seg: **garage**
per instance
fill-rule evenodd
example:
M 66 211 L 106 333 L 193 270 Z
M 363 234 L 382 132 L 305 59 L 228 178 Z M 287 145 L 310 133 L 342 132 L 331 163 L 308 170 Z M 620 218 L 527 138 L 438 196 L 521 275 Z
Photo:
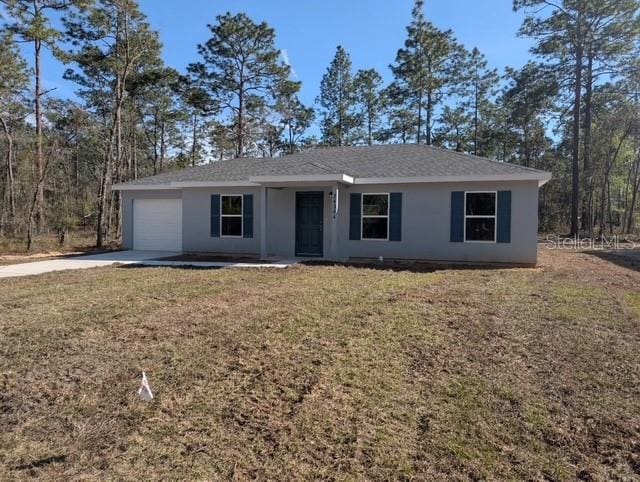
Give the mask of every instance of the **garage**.
M 135 199 L 133 205 L 133 245 L 135 250 L 168 251 L 182 251 L 182 199 Z

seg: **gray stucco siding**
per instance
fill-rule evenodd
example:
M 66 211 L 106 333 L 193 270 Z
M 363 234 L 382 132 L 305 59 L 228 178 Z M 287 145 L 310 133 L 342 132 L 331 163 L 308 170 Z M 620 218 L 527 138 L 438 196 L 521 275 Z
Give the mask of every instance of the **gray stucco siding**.
M 325 258 L 345 259 L 362 257 L 371 258 L 421 259 L 447 261 L 535 263 L 537 259 L 538 187 L 537 181 L 437 183 L 339 186 L 338 214 L 335 223 L 332 217 L 332 187 L 272 188 L 267 189 L 267 225 L 266 241 L 267 255 L 288 258 L 295 257 L 295 192 L 300 191 L 322 191 L 324 195 L 323 249 Z M 239 187 L 235 188 L 185 188 L 181 190 L 142 190 L 122 192 L 123 247 L 133 249 L 133 199 L 182 199 L 182 235 L 183 251 L 243 254 L 259 254 L 261 235 L 261 187 Z M 462 243 L 450 241 L 451 192 L 456 191 L 511 191 L 511 243 Z M 354 193 L 389 193 L 402 192 L 402 214 L 401 241 L 363 240 L 349 240 L 350 209 L 349 194 Z M 253 194 L 253 238 L 211 238 L 211 198 L 212 194 Z
M 206 252 L 244 254 L 259 254 L 260 250 L 260 188 L 239 187 L 237 188 L 194 188 L 182 190 L 183 208 L 183 251 L 190 252 Z M 253 238 L 217 237 L 211 237 L 211 198 L 213 194 L 224 195 L 240 195 L 253 194 L 254 198 L 253 231 Z
M 338 243 L 338 257 L 343 258 L 367 257 L 374 258 L 379 257 L 409 259 L 423 259 L 447 261 L 484 262 L 535 263 L 537 258 L 538 185 L 534 180 L 513 182 L 490 182 L 369 185 L 358 185 L 340 189 L 340 201 Z M 456 191 L 494 191 L 511 190 L 511 243 L 484 243 L 450 242 L 451 192 Z M 349 194 L 354 192 L 365 193 L 384 193 L 403 192 L 401 241 L 359 240 L 349 240 L 348 230 L 349 220 Z

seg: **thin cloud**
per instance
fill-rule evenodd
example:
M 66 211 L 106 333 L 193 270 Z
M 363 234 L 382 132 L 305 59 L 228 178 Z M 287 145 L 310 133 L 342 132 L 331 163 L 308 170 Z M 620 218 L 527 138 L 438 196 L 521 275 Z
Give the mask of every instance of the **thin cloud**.
M 293 78 L 298 78 L 297 74 L 290 61 L 289 55 L 287 50 L 286 49 L 282 49 L 281 51 L 281 55 L 283 60 L 285 64 L 291 68 L 291 74 Z

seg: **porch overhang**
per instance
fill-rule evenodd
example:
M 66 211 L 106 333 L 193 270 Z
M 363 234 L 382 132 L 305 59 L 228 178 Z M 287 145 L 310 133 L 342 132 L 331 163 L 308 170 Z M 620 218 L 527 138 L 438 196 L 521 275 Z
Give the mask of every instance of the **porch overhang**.
M 352 185 L 355 181 L 353 177 L 345 174 L 320 174 L 316 175 L 289 175 L 267 176 L 250 176 L 249 180 L 252 184 L 267 187 L 293 187 L 316 186 L 332 186 L 336 183 L 347 185 Z

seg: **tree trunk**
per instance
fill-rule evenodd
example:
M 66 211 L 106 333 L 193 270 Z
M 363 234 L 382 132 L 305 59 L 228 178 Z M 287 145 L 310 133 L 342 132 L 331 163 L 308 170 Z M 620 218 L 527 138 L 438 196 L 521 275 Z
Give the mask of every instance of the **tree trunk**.
M 12 227 L 12 232 L 15 227 L 15 216 L 16 212 L 15 193 L 15 182 L 13 170 L 13 140 L 7 124 L 4 118 L 0 117 L 0 124 L 5 134 L 7 142 L 6 164 L 7 168 L 7 185 L 9 208 L 9 222 Z
M 373 125 L 373 110 L 371 106 L 369 106 L 368 109 L 368 144 L 369 146 L 373 145 L 373 137 L 372 133 Z
M 432 145 L 432 139 L 431 126 L 432 120 L 433 108 L 432 95 L 430 90 L 427 94 L 426 125 L 426 145 Z
M 417 144 L 421 144 L 421 140 L 422 118 L 422 92 L 421 90 L 418 96 L 418 107 L 417 128 L 417 133 L 416 140 Z
M 126 80 L 131 66 L 129 54 L 128 21 L 126 7 L 121 7 L 117 13 L 116 40 L 115 51 L 117 55 L 122 55 L 123 66 L 121 71 L 116 72 L 115 105 L 112 124 L 105 159 L 103 166 L 98 207 L 98 214 L 96 236 L 96 247 L 102 247 L 110 226 L 111 214 L 109 206 L 112 199 L 111 190 L 114 168 L 119 168 L 122 164 L 122 111 L 126 90 Z
M 608 210 L 609 228 L 609 232 L 612 237 L 613 234 L 613 219 L 612 212 L 611 193 L 611 189 L 610 180 L 608 177 L 606 182 L 607 190 L 607 206 Z
M 628 129 L 620 138 L 615 150 L 605 161 L 601 191 L 601 200 L 599 225 L 601 237 L 604 234 L 606 221 L 605 216 L 605 201 L 608 200 L 608 211 L 610 226 L 612 230 L 610 189 L 610 180 L 612 169 L 616 162 L 625 141 L 629 133 Z M 592 217 L 592 212 L 588 214 Z
M 132 150 L 131 154 L 132 162 L 132 170 L 131 175 L 134 180 L 138 179 L 137 153 L 137 141 L 136 128 L 135 123 L 133 127 Z
M 36 141 L 36 167 L 35 171 L 36 175 L 38 189 L 36 195 L 36 203 L 35 208 L 36 212 L 37 230 L 40 231 L 44 228 L 44 183 L 43 174 L 44 170 L 43 147 L 43 137 L 42 132 L 43 128 L 42 99 L 43 94 L 42 89 L 41 48 L 42 50 L 42 44 L 41 40 L 34 40 L 35 60 L 35 107 Z M 39 7 L 36 4 L 36 15 L 39 11 Z
M 605 178 L 602 183 L 600 191 L 600 201 L 599 218 L 598 220 L 600 236 L 604 236 L 606 223 L 605 222 L 606 197 L 607 192 L 606 188 L 608 181 L 608 175 L 605 174 Z
M 158 150 L 158 119 L 157 108 L 155 114 L 154 112 L 153 125 L 153 173 L 154 175 L 158 174 L 158 161 L 159 157 Z
M 290 120 L 288 123 L 288 127 L 289 147 L 289 154 L 293 154 L 295 150 L 294 137 L 292 123 Z
M 239 158 L 243 156 L 244 150 L 244 90 L 244 86 L 241 80 L 239 92 L 238 111 L 238 125 L 237 140 L 236 157 Z
M 117 163 L 119 145 L 118 140 L 118 128 L 120 121 L 124 91 L 123 86 L 123 82 L 120 75 L 118 75 L 116 86 L 116 104 L 114 114 L 113 123 L 111 127 L 108 145 L 102 170 L 101 182 L 99 195 L 97 221 L 96 242 L 96 247 L 102 247 L 107 233 L 107 228 L 109 220 L 109 212 L 108 207 L 112 182 L 114 160 L 114 156 Z
M 523 127 L 523 141 L 524 139 L 523 145 L 524 153 L 525 167 L 530 167 L 531 163 L 531 152 L 529 138 L 529 131 L 527 127 L 525 127 L 527 126 Z
M 38 195 L 42 188 L 49 160 L 48 158 L 42 168 L 42 174 L 37 180 L 34 188 L 30 206 L 29 207 L 27 219 L 27 251 L 31 251 L 33 245 L 34 229 L 34 225 L 38 202 Z
M 627 225 L 629 202 L 629 193 L 631 185 L 632 177 L 634 172 L 635 166 L 633 163 L 627 171 L 625 183 L 623 190 L 624 194 L 623 199 L 623 205 L 622 228 L 622 233 L 623 235 L 627 234 Z
M 96 227 L 96 247 L 103 247 L 103 243 L 106 233 L 108 191 L 110 191 L 112 171 L 112 157 L 115 132 L 115 125 L 111 127 L 111 134 L 102 169 L 98 203 L 98 207 Z
M 580 168 L 579 164 L 580 158 L 581 97 L 582 81 L 582 60 L 583 52 L 581 43 L 580 33 L 578 33 L 578 39 L 575 46 L 575 62 L 574 77 L 574 93 L 572 141 L 572 185 L 571 208 L 571 230 L 570 234 L 573 236 L 577 235 L 579 231 L 579 210 L 580 188 Z M 580 29 L 580 17 L 578 20 L 578 29 Z
M 337 142 L 338 146 L 342 146 L 343 142 L 344 116 L 344 101 L 343 97 L 344 87 L 344 81 L 342 71 L 338 71 L 338 82 L 340 86 L 338 96 L 338 107 L 337 138 Z
M 632 185 L 632 189 L 631 200 L 629 205 L 629 209 L 627 221 L 627 227 L 626 232 L 631 235 L 634 227 L 634 215 L 635 207 L 637 199 L 637 195 L 640 190 L 640 154 L 637 153 L 634 165 L 634 175 Z
M 474 155 L 478 156 L 478 122 L 479 114 L 478 109 L 479 111 L 478 104 L 479 100 L 478 99 L 478 88 L 477 71 L 476 73 L 476 81 L 474 85 L 475 89 L 474 106 Z
M 163 171 L 164 162 L 166 154 L 165 129 L 165 122 L 163 121 L 161 122 L 160 137 L 160 155 L 159 164 L 160 172 L 164 172 Z
M 593 52 L 589 49 L 587 60 L 585 96 L 584 125 L 583 179 L 582 221 L 582 229 L 586 231 L 591 237 L 593 229 L 592 221 L 593 215 L 591 211 L 592 187 L 590 154 L 591 156 L 592 107 L 593 75 Z
M 79 129 L 80 128 L 76 127 L 76 136 L 74 158 L 74 199 L 77 206 L 79 201 L 80 175 L 80 144 L 79 140 L 80 138 Z
M 197 126 L 198 116 L 195 111 L 193 115 L 192 130 L 192 140 L 191 157 L 191 161 L 192 167 L 196 167 L 197 140 Z

